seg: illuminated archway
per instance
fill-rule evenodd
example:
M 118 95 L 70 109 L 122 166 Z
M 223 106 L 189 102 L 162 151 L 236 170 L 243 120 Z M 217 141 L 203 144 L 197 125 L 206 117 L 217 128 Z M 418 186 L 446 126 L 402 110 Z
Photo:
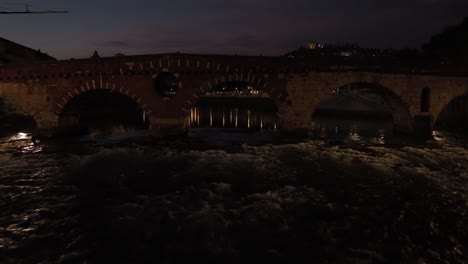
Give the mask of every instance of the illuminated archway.
M 228 82 L 223 82 L 206 90 L 199 98 L 197 102 L 190 112 L 190 123 L 191 127 L 205 127 L 242 129 L 259 130 L 275 130 L 279 127 L 279 123 L 277 115 L 278 108 L 268 93 L 254 84 L 243 81 L 230 81 Z

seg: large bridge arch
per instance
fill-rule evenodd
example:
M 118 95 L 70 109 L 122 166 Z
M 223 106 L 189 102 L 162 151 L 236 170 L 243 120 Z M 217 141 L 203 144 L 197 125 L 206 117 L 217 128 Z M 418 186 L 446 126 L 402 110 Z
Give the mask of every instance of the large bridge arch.
M 111 124 L 115 126 L 117 122 L 126 127 L 133 124 L 133 128 L 139 127 L 140 129 L 145 127 L 149 128 L 151 122 L 146 113 L 138 103 L 130 97 L 124 93 L 113 91 L 109 89 L 94 89 L 77 94 L 68 100 L 58 114 L 58 127 L 61 132 L 72 132 L 69 130 L 83 126 L 96 126 L 102 129 L 112 127 L 105 127 Z M 102 116 L 108 117 L 103 121 Z
M 125 83 L 102 81 L 96 84 L 96 80 L 81 80 L 80 85 L 78 86 L 73 86 L 63 93 L 63 94 L 56 98 L 55 111 L 54 113 L 57 120 L 56 127 L 60 130 L 66 130 L 71 126 L 77 125 L 77 122 L 80 122 L 78 113 L 67 113 L 72 105 L 79 105 L 81 100 L 85 100 L 84 98 L 97 95 L 101 93 L 101 99 L 106 96 L 116 97 L 116 99 L 127 100 L 127 104 L 133 104 L 135 108 L 142 112 L 142 117 L 148 124 L 151 127 L 153 123 L 155 112 L 150 105 L 148 98 L 131 89 L 126 89 Z
M 273 78 L 268 75 L 262 75 L 250 73 L 238 73 L 234 74 L 219 74 L 205 78 L 201 81 L 199 86 L 194 88 L 192 96 L 189 96 L 184 105 L 185 109 L 188 109 L 198 101 L 199 97 L 203 95 L 208 91 L 220 85 L 232 82 L 247 83 L 260 89 L 267 93 L 275 103 L 279 109 L 284 103 L 287 97 L 286 86 L 286 79 Z
M 289 106 L 285 103 L 288 96 L 286 90 L 287 80 L 282 76 L 274 76 L 266 74 L 256 74 L 252 72 L 243 73 L 222 73 L 205 75 L 194 79 L 181 74 L 182 87 L 192 86 L 189 93 L 186 89 L 182 89 L 182 95 L 176 99 L 182 105 L 180 113 L 187 117 L 187 121 L 192 108 L 197 105 L 201 97 L 211 90 L 221 85 L 236 82 L 249 84 L 263 91 L 271 99 L 278 109 L 277 115 L 279 119 L 280 123 L 287 123 L 287 118 L 281 118 L 286 116 L 282 115 Z
M 397 104 L 395 104 L 395 123 L 398 131 L 407 132 L 411 133 L 413 130 L 413 117 L 420 111 L 414 107 L 414 94 L 407 92 L 408 85 L 403 76 L 398 76 L 365 72 L 345 71 L 343 72 L 310 72 L 303 74 L 293 74 L 288 80 L 288 96 L 287 103 L 292 105 L 292 110 L 287 117 L 292 121 L 292 127 L 299 128 L 302 130 L 307 130 L 311 128 L 313 114 L 320 103 L 333 95 L 332 91 L 350 84 L 360 83 L 364 83 L 383 88 L 391 94 Z
M 413 102 L 411 99 L 412 95 L 409 93 L 405 93 L 407 87 L 404 82 L 394 81 L 403 77 L 397 76 L 390 76 L 381 74 L 362 72 L 345 71 L 347 72 L 311 72 L 306 75 L 296 75 L 288 89 L 296 115 L 300 116 L 302 113 L 302 122 L 298 125 L 305 128 L 310 127 L 313 114 L 321 102 L 334 95 L 332 92 L 341 87 L 346 87 L 346 85 L 363 83 L 375 87 L 389 94 L 393 100 L 394 113 L 393 113 L 397 130 L 410 133 L 413 129 L 413 118 L 416 112 L 412 106 Z
M 437 105 L 434 110 L 433 115 L 434 119 L 432 123 L 432 129 L 434 129 L 436 125 L 439 121 L 441 117 L 442 112 L 449 107 L 449 105 L 457 99 L 459 98 L 466 97 L 468 96 L 468 86 L 465 90 L 461 89 L 456 91 L 453 91 L 450 95 L 443 98 L 443 100 L 439 101 Z
M 66 91 L 58 98 L 60 98 L 56 104 L 55 112 L 57 115 L 61 113 L 64 107 L 72 100 L 78 96 L 91 91 L 96 90 L 105 90 L 114 92 L 120 94 L 129 98 L 133 101 L 148 115 L 152 114 L 154 112 L 144 98 L 144 96 L 139 96 L 137 92 L 132 91 L 131 89 L 127 88 L 122 84 L 108 82 L 104 85 L 96 85 L 95 80 L 90 81 L 83 81 L 79 88 L 75 87 Z
M 193 106 L 190 112 L 191 120 L 195 127 L 204 126 L 229 128 L 266 129 L 279 129 L 279 119 L 278 112 L 281 106 L 281 101 L 271 95 L 272 89 L 268 86 L 268 82 L 262 79 L 256 82 L 242 78 L 221 78 L 221 79 L 209 84 L 192 104 Z
M 362 81 L 358 80 L 358 81 L 349 83 L 339 82 L 337 83 L 338 87 L 332 89 L 327 93 L 323 93 L 318 104 L 317 102 L 312 110 L 310 115 L 312 120 L 314 112 L 320 107 L 322 102 L 335 99 L 337 95 L 346 94 L 354 98 L 359 99 L 364 104 L 366 104 L 375 109 L 378 109 L 382 111 L 388 111 L 392 116 L 394 131 L 407 133 L 413 131 L 412 116 L 410 112 L 409 107 L 398 94 L 396 94 L 394 90 L 386 87 L 379 83 Z M 378 100 L 366 100 L 359 97 L 359 94 L 373 95 L 375 97 L 380 97 L 382 101 L 378 103 L 374 103 Z

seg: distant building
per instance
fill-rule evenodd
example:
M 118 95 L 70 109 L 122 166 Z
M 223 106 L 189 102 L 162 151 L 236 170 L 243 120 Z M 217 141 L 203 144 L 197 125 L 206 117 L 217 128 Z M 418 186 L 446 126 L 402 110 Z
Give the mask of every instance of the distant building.
M 324 46 L 325 45 L 316 41 L 311 41 L 310 43 L 309 41 L 308 49 L 322 49 Z
M 341 52 L 337 53 L 338 56 L 345 57 L 350 57 L 354 55 L 356 53 L 352 51 L 339 51 Z
M 396 58 L 396 51 L 389 49 L 379 49 L 362 47 L 356 44 L 349 43 L 327 44 L 323 44 L 316 41 L 310 41 L 307 46 L 302 46 L 284 55 L 285 56 L 291 58 L 306 58 L 335 59 L 347 61 L 353 60 L 354 61 L 361 61 L 367 64 L 370 60 L 374 61 L 379 60 L 390 60 Z M 409 54 L 414 57 L 418 55 L 416 50 L 413 55 Z M 398 57 L 410 57 L 407 55 Z
M 93 54 L 90 58 L 100 58 L 100 57 L 99 53 L 95 50 Z
M 18 63 L 35 61 L 39 61 L 56 60 L 56 59 L 44 53 L 40 52 L 40 50 L 35 50 L 24 46 L 3 38 L 0 38 L 0 64 Z

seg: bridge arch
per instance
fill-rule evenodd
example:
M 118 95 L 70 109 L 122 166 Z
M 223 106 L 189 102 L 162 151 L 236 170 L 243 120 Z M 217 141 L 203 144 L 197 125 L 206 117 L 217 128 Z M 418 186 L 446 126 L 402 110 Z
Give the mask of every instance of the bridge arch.
M 14 101 L 15 100 L 10 100 L 11 98 L 0 96 L 0 135 L 18 132 L 30 131 L 38 127 L 37 122 L 35 118 L 36 115 L 34 109 L 29 109 L 29 111 L 23 107 L 21 107 L 19 103 Z
M 433 130 L 438 126 L 442 125 L 442 119 L 446 117 L 451 114 L 457 115 L 455 114 L 460 114 L 465 115 L 465 121 L 468 116 L 468 89 L 464 91 L 459 91 L 446 98 L 439 106 L 434 115 Z M 466 109 L 448 109 L 452 106 L 457 107 L 457 103 L 459 108 L 463 107 Z M 460 124 L 460 126 L 466 125 L 466 121 L 464 124 Z M 450 111 L 455 111 L 454 113 L 450 113 Z
M 379 83 L 363 81 L 352 81 L 339 84 L 323 94 L 314 106 L 311 113 L 312 118 L 323 103 L 329 102 L 337 98 L 337 96 L 344 95 L 355 100 L 361 104 L 366 105 L 379 111 L 387 112 L 391 118 L 393 123 L 393 130 L 397 132 L 409 133 L 413 131 L 413 124 L 409 106 L 395 91 Z M 350 100 L 345 100 L 343 104 L 347 104 Z M 362 97 L 362 95 L 366 95 L 366 97 Z
M 98 125 L 105 125 L 117 120 L 110 120 L 102 119 L 102 124 L 92 123 L 95 118 L 109 117 L 110 119 L 120 118 L 119 122 L 131 122 L 129 118 L 133 118 L 133 121 L 140 119 L 141 125 L 148 129 L 150 128 L 151 120 L 149 116 L 152 112 L 142 100 L 129 90 L 126 90 L 122 87 L 118 89 L 113 88 L 107 89 L 86 89 L 74 90 L 74 93 L 68 92 L 66 96 L 62 98 L 62 103 L 59 104 L 59 108 L 56 113 L 58 117 L 58 129 L 67 132 L 72 131 L 76 128 L 81 126 Z
M 85 82 L 78 88 L 71 89 L 65 92 L 59 101 L 56 106 L 57 107 L 56 114 L 60 114 L 65 106 L 72 100 L 78 96 L 85 93 L 92 91 L 101 90 L 111 91 L 122 95 L 129 98 L 133 101 L 148 115 L 153 112 L 143 98 L 143 97 L 139 96 L 134 92 L 129 89 L 126 89 L 123 85 L 119 85 L 115 83 L 108 83 L 104 86 L 97 86 L 94 80 Z
M 200 124 L 200 110 L 203 114 L 203 106 L 213 105 L 213 117 L 214 121 L 210 122 L 210 126 L 225 125 L 224 116 L 226 110 L 226 126 L 237 127 L 237 121 L 239 118 L 239 129 L 244 122 L 245 128 L 275 129 L 279 127 L 280 120 L 278 114 L 282 106 L 281 95 L 277 95 L 281 90 L 274 81 L 270 82 L 265 78 L 251 74 L 235 74 L 233 75 L 222 75 L 215 78 L 201 86 L 197 94 L 197 98 L 190 102 L 189 120 L 193 121 L 193 117 L 198 120 L 198 124 Z M 220 105 L 223 105 L 223 110 L 218 109 Z M 222 123 L 215 121 L 218 119 L 223 120 Z M 201 102 L 202 108 L 198 107 Z M 210 110 L 210 120 L 212 115 Z M 209 115 L 205 112 L 204 116 Z M 231 119 L 235 120 L 233 124 Z M 219 116 L 215 116 L 218 112 Z
M 202 83 L 200 87 L 194 89 L 194 94 L 196 97 L 195 101 L 201 96 L 207 92 L 223 84 L 235 82 L 248 84 L 261 90 L 268 94 L 278 107 L 282 105 L 286 99 L 287 95 L 284 91 L 286 86 L 286 79 L 280 80 L 276 78 L 272 78 L 268 75 L 264 74 L 258 74 L 251 72 L 246 73 L 238 73 L 217 75 L 217 76 L 206 81 Z M 194 101 L 190 101 L 191 104 Z

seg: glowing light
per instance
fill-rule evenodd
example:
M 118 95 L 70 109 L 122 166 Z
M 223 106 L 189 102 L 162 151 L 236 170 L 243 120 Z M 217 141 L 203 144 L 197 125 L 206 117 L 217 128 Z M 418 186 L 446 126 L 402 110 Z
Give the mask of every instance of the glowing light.
M 235 109 L 235 127 L 238 128 L 238 109 Z
M 433 133 L 432 134 L 434 139 L 439 142 L 444 142 L 445 140 L 442 134 L 438 131 L 433 131 Z
M 349 136 L 350 139 L 354 141 L 360 141 L 361 139 L 361 137 L 356 133 L 350 133 Z
M 247 117 L 248 121 L 247 127 L 250 128 L 251 124 L 251 112 L 252 111 L 248 110 L 248 119 Z
M 31 139 L 31 135 L 26 133 L 21 132 L 9 138 L 8 141 L 15 141 L 26 140 Z
M 213 127 L 213 113 L 211 107 L 210 110 L 210 127 Z
M 260 128 L 263 129 L 264 117 L 262 112 L 261 115 L 261 119 L 260 124 Z
M 380 136 L 382 139 L 385 138 L 385 130 L 383 129 L 381 129 L 379 130 Z
M 225 126 L 225 113 L 223 110 L 222 119 L 222 123 L 224 129 Z

